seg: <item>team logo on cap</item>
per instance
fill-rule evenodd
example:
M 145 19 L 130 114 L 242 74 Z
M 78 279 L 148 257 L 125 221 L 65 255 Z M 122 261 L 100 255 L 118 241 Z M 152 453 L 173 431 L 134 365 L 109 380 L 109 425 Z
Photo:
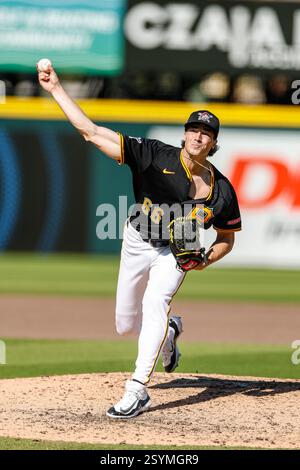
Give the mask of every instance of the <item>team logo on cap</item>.
M 199 112 L 198 115 L 198 120 L 200 120 L 204 122 L 210 122 L 210 121 L 212 117 L 209 113 L 205 112 Z

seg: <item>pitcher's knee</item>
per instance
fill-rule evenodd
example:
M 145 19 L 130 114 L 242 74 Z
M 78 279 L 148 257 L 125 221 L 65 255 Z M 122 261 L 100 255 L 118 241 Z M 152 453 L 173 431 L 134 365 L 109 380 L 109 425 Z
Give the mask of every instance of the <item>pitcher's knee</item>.
M 136 332 L 135 331 L 135 318 L 124 316 L 118 317 L 117 315 L 116 320 L 116 330 L 119 335 L 124 335 L 128 334 Z

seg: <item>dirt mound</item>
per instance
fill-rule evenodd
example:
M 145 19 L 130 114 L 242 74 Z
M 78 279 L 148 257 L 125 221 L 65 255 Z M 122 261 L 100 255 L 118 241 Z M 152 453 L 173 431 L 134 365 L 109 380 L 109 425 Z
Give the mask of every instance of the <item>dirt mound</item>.
M 97 443 L 160 445 L 222 445 L 273 448 L 300 448 L 300 417 L 299 412 L 300 380 L 259 379 L 251 377 L 234 377 L 215 375 L 171 374 L 156 373 L 149 389 L 153 405 L 149 411 L 129 421 L 114 421 L 105 416 L 106 409 L 121 398 L 124 388 L 124 382 L 130 374 L 110 373 L 106 374 L 73 375 L 19 379 L 6 379 L 0 381 L 0 436 L 37 439 Z

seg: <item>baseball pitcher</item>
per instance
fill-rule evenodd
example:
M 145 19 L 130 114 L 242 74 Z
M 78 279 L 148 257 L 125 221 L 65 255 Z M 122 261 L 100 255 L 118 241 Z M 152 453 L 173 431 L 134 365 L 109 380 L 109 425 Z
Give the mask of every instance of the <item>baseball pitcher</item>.
M 115 419 L 129 419 L 149 409 L 151 402 L 146 389 L 161 353 L 165 372 L 172 372 L 178 366 L 179 352 L 176 342 L 182 331 L 182 319 L 177 316 L 170 316 L 170 303 L 190 270 L 195 269 L 201 271 L 222 258 L 230 252 L 234 244 L 235 232 L 241 230 L 241 217 L 235 192 L 229 181 L 208 160 L 218 149 L 219 119 L 207 110 L 194 111 L 185 123 L 181 148 L 166 144 L 161 141 L 123 135 L 93 123 L 65 91 L 50 62 L 44 71 L 38 71 L 39 84 L 52 95 L 71 123 L 88 142 L 92 142 L 100 150 L 118 163 L 128 165 L 132 173 L 136 206 L 125 225 L 116 298 L 116 329 L 121 336 L 134 331 L 138 336 L 138 355 L 132 379 L 127 381 L 123 398 L 106 412 L 108 417 Z M 215 241 L 206 253 L 199 234 L 212 226 L 216 233 Z

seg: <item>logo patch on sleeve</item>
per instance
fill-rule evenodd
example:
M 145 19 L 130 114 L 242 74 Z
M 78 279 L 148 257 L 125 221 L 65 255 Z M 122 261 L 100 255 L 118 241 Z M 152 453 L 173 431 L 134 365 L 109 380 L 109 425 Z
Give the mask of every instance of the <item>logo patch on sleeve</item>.
M 239 217 L 237 218 L 227 222 L 227 225 L 233 225 L 241 221 L 241 217 Z
M 132 139 L 136 140 L 138 143 L 142 143 L 142 138 L 141 137 L 127 136 L 131 139 Z

